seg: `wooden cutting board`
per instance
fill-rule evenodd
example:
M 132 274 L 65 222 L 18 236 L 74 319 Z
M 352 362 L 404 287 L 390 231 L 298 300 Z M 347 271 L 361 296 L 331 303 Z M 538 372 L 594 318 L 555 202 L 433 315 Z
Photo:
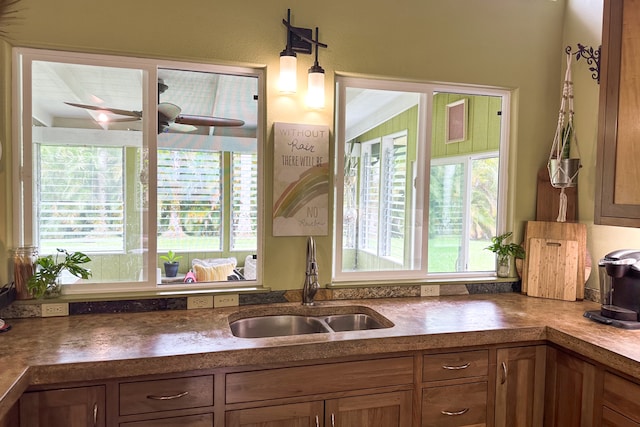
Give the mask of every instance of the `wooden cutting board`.
M 585 276 L 587 269 L 586 225 L 579 223 L 564 223 L 552 221 L 529 221 L 526 225 L 524 235 L 523 245 L 526 252 L 526 256 L 523 262 L 522 275 L 522 293 L 529 295 L 532 293 L 538 294 L 542 291 L 538 289 L 529 289 L 530 282 L 529 271 L 539 269 L 540 266 L 530 262 L 531 239 L 543 239 L 571 241 L 577 241 L 577 270 L 575 273 L 575 296 L 572 300 L 580 300 L 584 299 L 584 292 Z M 541 282 L 537 281 L 534 286 L 539 286 Z M 558 268 L 558 264 L 553 263 L 554 268 Z M 573 280 L 567 285 L 572 286 Z M 556 273 L 564 273 L 564 267 L 561 272 Z
M 552 186 L 550 180 L 549 173 L 547 167 L 543 167 L 538 171 L 537 182 L 536 221 L 557 221 L 559 211 L 561 190 Z M 577 186 L 565 188 L 565 193 L 567 197 L 567 201 L 566 222 L 577 222 L 578 218 L 577 207 Z
M 577 240 L 563 240 L 540 238 L 529 238 L 529 249 L 527 253 L 529 267 L 527 272 L 528 294 L 530 296 L 571 301 L 576 301 L 578 260 L 579 254 Z

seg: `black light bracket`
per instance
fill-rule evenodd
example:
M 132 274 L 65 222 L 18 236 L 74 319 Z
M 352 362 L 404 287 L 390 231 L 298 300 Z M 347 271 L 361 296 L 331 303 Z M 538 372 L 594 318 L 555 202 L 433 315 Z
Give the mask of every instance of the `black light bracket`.
M 572 52 L 572 46 L 567 46 L 565 50 L 567 54 L 576 56 L 576 61 L 580 61 L 580 58 L 584 58 L 589 66 L 589 69 L 592 73 L 592 78 L 596 80 L 599 85 L 600 81 L 600 63 L 601 45 L 594 49 L 594 48 L 590 46 L 586 46 L 579 43 L 577 45 L 578 49 L 576 52 Z
M 314 45 L 317 47 L 328 47 L 327 45 L 318 41 L 316 36 L 315 41 L 313 38 L 313 33 L 312 29 L 292 26 L 290 20 L 291 11 L 288 8 L 288 15 L 287 20 L 283 19 L 282 22 L 287 29 L 287 46 L 283 52 L 290 52 L 306 54 L 312 54 Z

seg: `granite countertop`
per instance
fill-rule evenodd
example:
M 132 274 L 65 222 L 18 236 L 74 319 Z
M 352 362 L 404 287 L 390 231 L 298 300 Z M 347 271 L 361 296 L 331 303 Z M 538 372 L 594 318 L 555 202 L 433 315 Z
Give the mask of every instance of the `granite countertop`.
M 596 323 L 583 317 L 585 311 L 600 308 L 593 302 L 569 302 L 535 298 L 510 293 L 420 298 L 398 298 L 319 302 L 317 307 L 303 307 L 298 303 L 206 309 L 119 314 L 95 314 L 53 318 L 11 319 L 12 330 L 0 335 L 0 419 L 28 386 L 166 373 L 263 363 L 273 361 L 284 362 L 393 352 L 546 340 L 640 379 L 640 331 L 623 330 Z M 266 314 L 284 308 L 312 313 L 343 306 L 362 306 L 375 310 L 396 324 L 388 329 L 252 339 L 237 338 L 231 335 L 227 317 L 242 317 L 246 314 Z

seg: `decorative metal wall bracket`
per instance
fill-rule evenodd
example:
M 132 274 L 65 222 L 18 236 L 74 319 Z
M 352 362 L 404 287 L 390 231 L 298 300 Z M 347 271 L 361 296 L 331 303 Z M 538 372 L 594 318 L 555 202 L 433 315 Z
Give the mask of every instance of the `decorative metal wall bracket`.
M 600 63 L 601 45 L 596 49 L 590 46 L 586 46 L 579 43 L 577 45 L 578 49 L 576 52 L 572 52 L 572 47 L 568 45 L 564 51 L 568 54 L 576 56 L 576 61 L 580 61 L 580 58 L 584 58 L 589 66 L 589 69 L 592 73 L 592 78 L 596 80 L 599 85 L 600 81 Z

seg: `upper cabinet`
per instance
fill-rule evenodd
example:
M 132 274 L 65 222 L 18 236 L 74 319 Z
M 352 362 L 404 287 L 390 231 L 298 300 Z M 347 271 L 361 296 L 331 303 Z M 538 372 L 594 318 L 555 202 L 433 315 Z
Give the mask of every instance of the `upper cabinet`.
M 637 24 L 640 20 L 640 2 L 633 0 L 605 0 L 604 4 L 599 117 L 597 173 L 594 222 L 597 224 L 636 227 L 640 227 L 640 148 L 640 65 L 640 58 L 637 54 L 640 49 L 640 28 Z

